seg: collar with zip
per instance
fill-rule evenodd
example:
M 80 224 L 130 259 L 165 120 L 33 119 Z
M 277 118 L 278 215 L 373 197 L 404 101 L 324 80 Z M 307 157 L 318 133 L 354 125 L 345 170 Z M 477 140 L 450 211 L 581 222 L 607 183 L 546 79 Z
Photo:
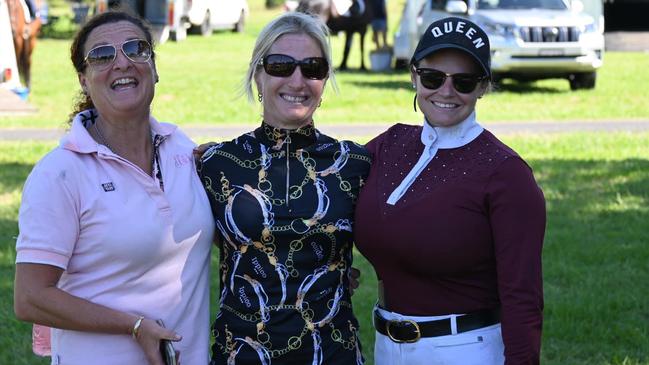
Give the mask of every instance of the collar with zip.
M 283 144 L 288 145 L 290 151 L 295 151 L 309 146 L 316 143 L 318 133 L 313 124 L 313 122 L 296 129 L 283 129 L 272 126 L 265 122 L 262 122 L 262 125 L 254 131 L 255 137 L 264 145 L 274 150 L 279 150 L 287 148 Z

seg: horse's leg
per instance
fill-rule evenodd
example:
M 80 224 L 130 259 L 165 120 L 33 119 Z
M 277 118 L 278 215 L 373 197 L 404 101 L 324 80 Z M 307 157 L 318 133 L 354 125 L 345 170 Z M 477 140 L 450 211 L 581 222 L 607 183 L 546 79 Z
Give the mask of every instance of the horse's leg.
M 30 36 L 29 38 L 25 39 L 23 47 L 23 65 L 24 71 L 23 75 L 25 82 L 25 87 L 31 91 L 31 55 L 34 44 L 35 38 L 34 36 Z
M 345 44 L 343 56 L 343 60 L 342 61 L 339 69 L 342 70 L 346 70 L 347 68 L 347 61 L 348 57 L 351 47 L 353 39 L 353 35 L 354 33 L 350 30 L 346 30 L 345 33 Z
M 14 8 L 11 13 L 12 21 L 13 40 L 14 42 L 16 61 L 20 78 L 25 82 L 25 87 L 29 87 L 30 81 L 28 59 L 28 55 L 30 28 L 30 24 L 25 23 L 22 8 L 17 8 L 21 11 L 18 11 Z M 17 5 L 14 2 L 12 7 Z
M 29 26 L 30 30 L 30 33 L 24 44 L 24 48 L 25 75 L 25 79 L 26 87 L 31 90 L 31 72 L 32 54 L 37 42 L 37 36 L 41 26 L 40 19 L 37 18 L 32 21 Z
M 30 80 L 28 60 L 29 48 L 29 25 L 25 24 L 23 32 L 20 37 L 16 47 L 16 53 L 18 69 L 21 78 L 24 83 L 24 86 L 29 89 L 30 85 Z
M 23 37 L 22 33 L 16 36 L 14 40 L 15 52 L 17 67 L 20 79 L 25 82 L 25 67 L 24 58 L 25 40 Z
M 25 87 L 30 90 L 31 84 L 31 74 L 29 54 L 29 40 L 25 40 L 23 47 L 22 58 L 21 62 L 23 66 L 23 70 L 22 75 L 25 83 Z

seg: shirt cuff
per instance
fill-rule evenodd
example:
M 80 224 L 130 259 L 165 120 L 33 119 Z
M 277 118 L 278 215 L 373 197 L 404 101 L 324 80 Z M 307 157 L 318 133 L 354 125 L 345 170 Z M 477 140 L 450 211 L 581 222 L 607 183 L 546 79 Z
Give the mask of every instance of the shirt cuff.
M 65 270 L 67 269 L 67 265 L 69 260 L 68 256 L 57 253 L 35 249 L 22 249 L 17 252 L 16 259 L 16 263 L 26 263 L 45 264 L 55 266 Z

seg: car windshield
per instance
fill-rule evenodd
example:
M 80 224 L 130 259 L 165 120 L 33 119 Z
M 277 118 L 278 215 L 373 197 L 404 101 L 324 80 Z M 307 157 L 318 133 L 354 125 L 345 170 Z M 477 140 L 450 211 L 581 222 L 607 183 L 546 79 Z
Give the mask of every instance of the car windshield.
M 477 8 L 486 10 L 491 9 L 540 9 L 563 10 L 567 9 L 566 3 L 561 0 L 479 0 L 477 3 Z

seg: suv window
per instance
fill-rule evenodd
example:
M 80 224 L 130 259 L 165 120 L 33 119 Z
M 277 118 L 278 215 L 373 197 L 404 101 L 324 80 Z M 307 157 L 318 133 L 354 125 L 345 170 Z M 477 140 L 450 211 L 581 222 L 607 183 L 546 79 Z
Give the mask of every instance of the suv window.
M 567 6 L 565 2 L 561 0 L 479 0 L 477 3 L 477 8 L 485 10 L 494 9 L 540 9 L 563 10 L 567 9 Z
M 436 10 L 444 10 L 444 9 L 446 5 L 446 1 L 444 0 L 432 0 L 431 3 L 431 9 Z

